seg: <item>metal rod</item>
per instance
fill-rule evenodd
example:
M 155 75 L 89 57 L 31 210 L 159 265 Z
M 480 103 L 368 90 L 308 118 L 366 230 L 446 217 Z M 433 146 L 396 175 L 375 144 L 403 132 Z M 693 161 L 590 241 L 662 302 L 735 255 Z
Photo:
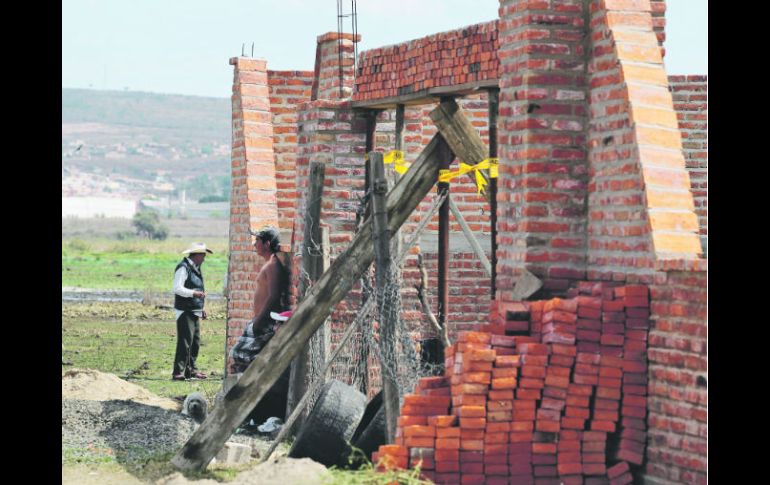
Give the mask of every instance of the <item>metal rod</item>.
M 491 298 L 496 299 L 496 286 L 497 252 L 498 245 L 497 240 L 497 203 L 498 177 L 492 178 L 490 176 L 488 188 L 490 196 L 491 253 L 491 266 L 492 270 L 491 275 Z M 489 132 L 489 154 L 490 158 L 498 158 L 497 122 L 499 105 L 499 88 L 493 88 L 488 90 Z
M 473 249 L 487 275 L 491 277 L 492 273 L 491 264 L 476 238 L 453 200 L 451 196 L 448 197 L 449 207 L 455 219 L 461 227 L 463 232 Z

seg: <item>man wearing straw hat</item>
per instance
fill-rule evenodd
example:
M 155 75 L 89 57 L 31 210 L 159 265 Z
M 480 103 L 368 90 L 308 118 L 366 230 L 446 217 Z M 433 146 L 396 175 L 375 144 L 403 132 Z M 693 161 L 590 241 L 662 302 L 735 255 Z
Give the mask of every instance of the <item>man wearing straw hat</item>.
M 207 253 L 214 253 L 202 243 L 192 243 L 190 247 L 181 253 L 187 256 L 176 266 L 173 287 L 175 296 L 174 303 L 177 325 L 177 343 L 172 375 L 172 380 L 201 379 L 206 379 L 206 375 L 197 370 L 196 363 L 200 342 L 200 320 L 207 317 L 204 307 L 205 291 L 203 276 L 200 268 L 204 261 Z

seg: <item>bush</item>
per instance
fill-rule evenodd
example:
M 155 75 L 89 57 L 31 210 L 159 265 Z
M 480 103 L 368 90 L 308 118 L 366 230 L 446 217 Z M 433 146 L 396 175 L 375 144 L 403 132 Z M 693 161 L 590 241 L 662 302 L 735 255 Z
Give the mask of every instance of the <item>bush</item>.
M 168 229 L 160 223 L 158 213 L 152 210 L 144 209 L 135 214 L 132 221 L 132 225 L 136 228 L 137 234 L 141 237 L 158 240 L 165 240 L 168 235 Z
M 202 197 L 197 201 L 200 203 L 226 202 L 230 199 L 229 198 L 225 196 L 215 195 L 207 195 Z
M 117 240 L 129 240 L 133 239 L 136 235 L 134 232 L 128 231 L 119 231 L 115 233 L 115 236 Z

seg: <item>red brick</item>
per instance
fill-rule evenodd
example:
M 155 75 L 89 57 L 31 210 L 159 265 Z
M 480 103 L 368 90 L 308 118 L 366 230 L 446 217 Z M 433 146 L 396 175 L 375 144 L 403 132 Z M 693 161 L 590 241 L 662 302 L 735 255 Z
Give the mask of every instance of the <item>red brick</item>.
M 505 401 L 501 400 L 490 400 L 487 404 L 487 410 L 492 412 L 497 411 L 509 411 L 513 409 L 512 400 Z
M 402 427 L 406 426 L 415 425 L 428 425 L 428 416 L 416 416 L 400 415 L 397 420 L 397 425 Z
M 531 442 L 533 438 L 533 432 L 510 432 L 510 443 L 525 442 Z
M 562 355 L 551 355 L 549 358 L 550 364 L 560 366 L 566 367 L 570 367 L 574 364 L 575 358 L 573 357 Z
M 515 390 L 516 398 L 518 400 L 537 400 L 541 398 L 541 391 L 537 388 L 523 389 L 521 387 Z
M 467 473 L 463 472 L 461 476 L 460 485 L 482 485 L 487 482 L 485 482 L 485 475 L 481 473 Z
M 514 368 L 496 368 L 498 369 L 493 369 L 492 374 L 492 378 L 506 378 L 511 377 L 515 378 L 518 374 L 518 369 Z
M 483 417 L 472 417 L 474 418 L 466 417 L 460 417 L 460 429 L 484 429 L 486 424 L 486 419 Z M 486 413 L 484 409 L 485 415 Z
M 456 396 L 452 397 L 452 406 L 456 407 L 468 405 L 469 406 L 482 406 L 486 405 L 487 400 L 487 396 L 483 394 L 461 394 Z
M 460 428 L 456 427 L 440 427 L 436 429 L 436 439 L 449 438 L 460 438 Z
M 513 421 L 509 423 L 511 432 L 530 432 L 534 431 L 534 421 Z
M 484 440 L 477 440 L 461 439 L 460 448 L 462 450 L 483 451 L 484 447 Z
M 459 450 L 455 449 L 436 449 L 434 453 L 434 460 L 439 461 L 459 461 Z
M 633 483 L 633 478 L 631 474 L 627 472 L 621 475 L 616 478 L 610 480 L 610 485 L 627 485 Z
M 427 418 L 427 423 L 432 426 L 437 427 L 450 427 L 456 425 L 457 421 L 457 415 L 439 415 L 437 416 L 431 416 Z
M 548 364 L 549 358 L 547 355 L 536 355 L 527 354 L 521 356 L 521 361 L 522 367 L 534 367 L 540 366 L 544 367 Z
M 503 401 L 508 400 L 513 400 L 514 396 L 513 390 L 507 389 L 501 390 L 489 390 L 488 400 L 490 401 L 499 400 Z
M 494 362 L 496 357 L 495 350 L 489 349 L 488 350 L 482 349 L 469 349 L 464 356 L 464 360 L 469 361 L 481 361 Z
M 435 445 L 435 438 L 429 437 L 405 437 L 404 442 L 405 446 L 410 447 L 433 448 Z
M 606 449 L 606 442 L 602 441 L 590 441 L 582 443 L 582 451 L 585 453 L 604 453 Z
M 404 431 L 403 435 L 408 438 L 411 437 L 435 437 L 436 431 L 434 426 L 427 426 L 413 425 L 404 427 Z
M 606 472 L 606 465 L 603 463 L 583 463 L 583 473 L 586 475 L 604 475 Z
M 442 450 L 446 449 L 447 450 L 456 450 L 460 448 L 460 437 L 456 438 L 437 438 L 435 441 L 435 448 L 437 453 L 440 449 Z
M 544 465 L 537 465 L 532 468 L 534 468 L 533 473 L 535 477 L 554 477 L 558 476 L 558 474 L 556 466 Z
M 615 422 L 610 421 L 606 421 L 600 420 L 601 421 L 593 420 L 590 423 L 590 429 L 595 431 L 599 431 L 614 432 L 616 427 Z
M 608 478 L 613 479 L 618 477 L 627 472 L 629 472 L 630 468 L 628 462 L 621 462 L 609 468 L 608 467 L 607 472 Z
M 499 368 L 510 367 L 520 367 L 520 362 L 521 356 L 517 355 L 512 355 L 508 356 L 497 356 L 495 360 L 495 367 Z
M 620 399 L 620 388 L 604 387 L 596 387 L 596 397 L 603 399 Z
M 473 384 L 465 383 L 453 386 L 452 387 L 452 394 L 456 396 L 461 394 L 478 395 L 485 395 L 488 390 L 488 386 L 484 384 Z M 431 414 L 445 414 L 445 412 L 436 412 Z
M 459 461 L 441 461 L 435 460 L 435 468 L 436 472 L 440 473 L 455 472 L 459 472 L 460 468 Z
M 509 475 L 531 475 L 533 470 L 532 465 L 528 463 L 518 463 L 516 464 L 509 464 Z M 519 483 L 521 482 L 511 479 L 511 483 Z

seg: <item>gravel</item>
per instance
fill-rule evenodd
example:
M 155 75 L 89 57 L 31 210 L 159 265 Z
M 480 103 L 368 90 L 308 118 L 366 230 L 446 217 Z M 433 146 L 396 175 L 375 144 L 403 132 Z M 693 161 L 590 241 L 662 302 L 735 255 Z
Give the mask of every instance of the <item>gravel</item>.
M 62 460 L 89 461 L 95 459 L 112 456 L 122 462 L 135 462 L 143 461 L 152 456 L 174 453 L 180 449 L 198 426 L 192 419 L 177 412 L 159 407 L 126 400 L 113 400 L 99 401 L 75 399 L 62 399 Z M 269 441 L 262 437 L 245 434 L 233 434 L 228 441 L 250 445 L 257 452 L 264 452 L 269 445 Z

